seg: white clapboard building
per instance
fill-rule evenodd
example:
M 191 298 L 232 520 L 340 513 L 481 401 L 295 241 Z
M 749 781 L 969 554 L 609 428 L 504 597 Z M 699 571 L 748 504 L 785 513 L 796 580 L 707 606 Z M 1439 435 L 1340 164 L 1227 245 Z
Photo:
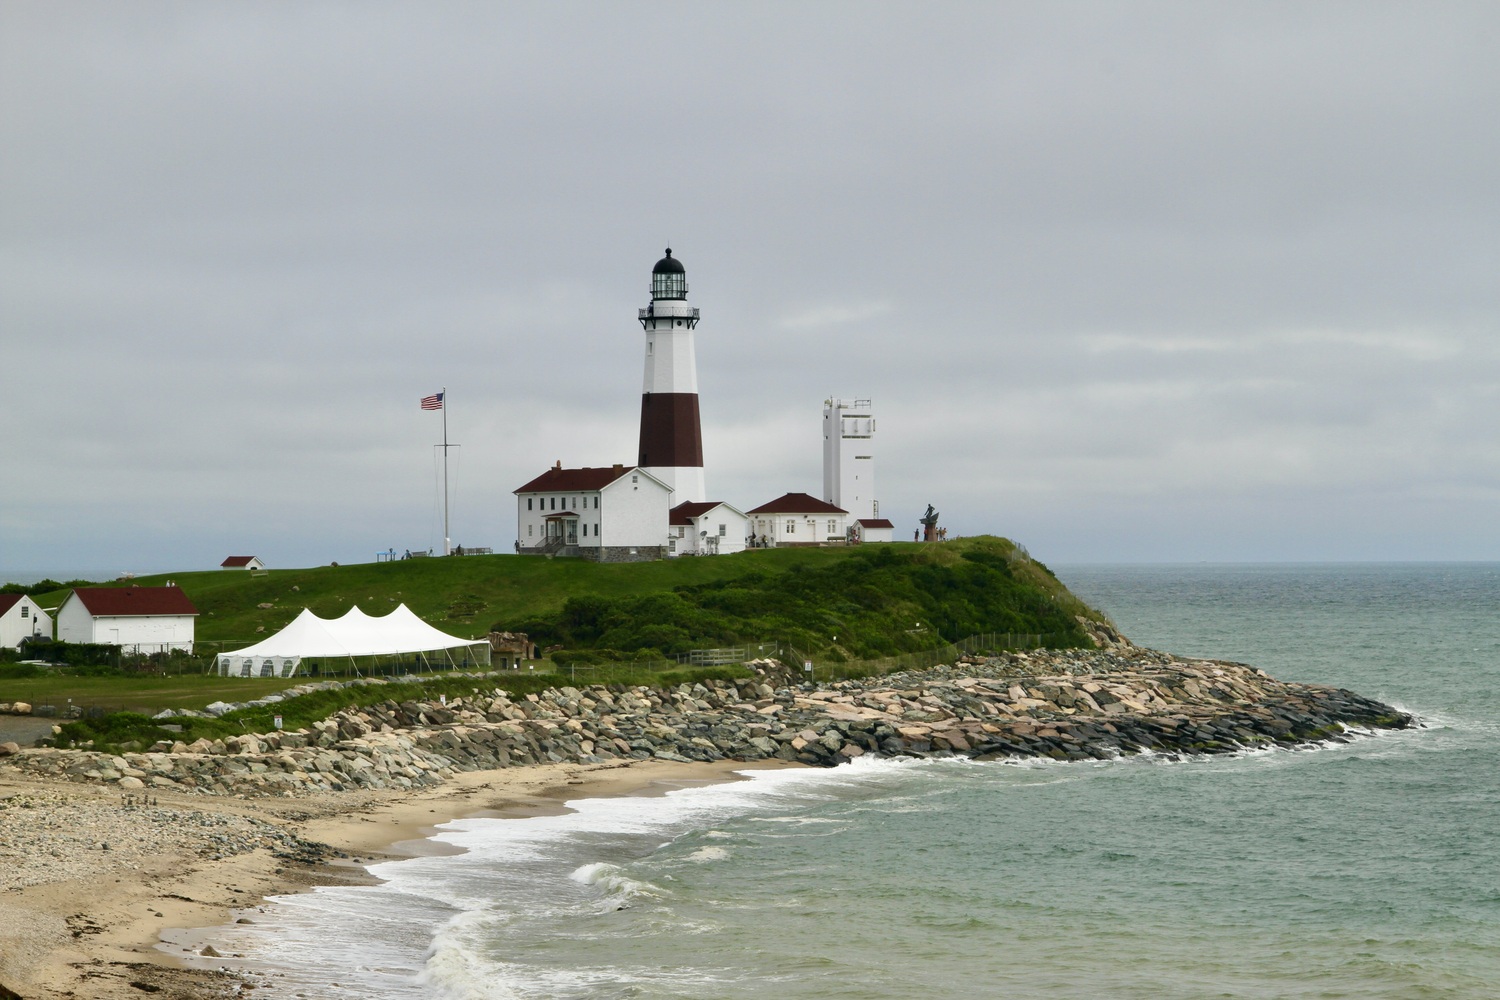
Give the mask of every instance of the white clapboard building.
M 68 642 L 118 645 L 129 652 L 151 653 L 176 649 L 192 652 L 198 610 L 177 586 L 153 587 L 130 586 L 126 587 L 76 588 L 64 601 L 57 613 L 57 639 Z
M 720 501 L 682 502 L 670 511 L 668 556 L 701 555 L 717 555 L 743 551 L 746 547 L 749 521 L 747 515 L 729 504 Z
M 0 646 L 17 650 L 23 640 L 33 637 L 52 638 L 52 619 L 28 594 L 0 594 Z
M 756 547 L 803 546 L 847 543 L 848 514 L 845 510 L 807 494 L 792 492 L 747 511 Z
M 555 466 L 514 491 L 517 502 L 517 550 L 522 553 L 573 556 L 604 562 L 642 561 L 662 558 L 668 554 L 668 525 L 672 491 L 666 484 L 642 468 L 617 465 L 600 468 L 563 469 L 559 461 Z

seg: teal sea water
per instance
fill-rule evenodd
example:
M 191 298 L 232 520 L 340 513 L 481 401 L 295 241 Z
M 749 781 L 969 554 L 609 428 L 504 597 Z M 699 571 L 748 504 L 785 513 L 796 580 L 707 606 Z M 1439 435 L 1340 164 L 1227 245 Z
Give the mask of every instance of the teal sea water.
M 1500 988 L 1500 564 L 1064 567 L 1058 575 L 1143 646 L 1250 662 L 1279 677 L 1344 686 L 1415 712 L 1426 726 L 1314 749 L 1174 762 L 1149 756 L 1102 762 L 1041 764 L 860 760 L 835 770 L 758 771 L 750 780 L 658 796 L 580 801 L 569 816 L 454 822 L 440 835 L 467 853 L 377 865 L 383 886 L 328 889 L 271 902 L 253 923 L 215 930 L 215 948 L 243 955 L 271 998 L 889 998 L 1495 998 Z

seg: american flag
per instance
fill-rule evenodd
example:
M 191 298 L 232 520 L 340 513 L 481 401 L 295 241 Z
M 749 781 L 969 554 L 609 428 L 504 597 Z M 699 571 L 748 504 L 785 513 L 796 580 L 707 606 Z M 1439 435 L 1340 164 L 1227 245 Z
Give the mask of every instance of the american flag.
M 441 410 L 443 406 L 444 393 L 440 393 L 424 397 L 421 401 L 421 409 L 426 410 Z

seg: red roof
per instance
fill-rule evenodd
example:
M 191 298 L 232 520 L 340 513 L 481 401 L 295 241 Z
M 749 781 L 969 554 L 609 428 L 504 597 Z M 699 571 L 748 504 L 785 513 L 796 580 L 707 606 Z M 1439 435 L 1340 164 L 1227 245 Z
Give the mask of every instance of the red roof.
M 616 465 L 606 468 L 565 469 L 554 467 L 516 490 L 515 494 L 542 492 L 585 492 L 598 491 L 636 468 Z
M 111 588 L 76 588 L 73 592 L 90 614 L 97 617 L 148 616 L 156 615 L 195 616 L 200 613 L 179 587 L 144 587 L 132 586 Z
M 698 502 L 686 501 L 671 509 L 669 519 L 669 525 L 690 525 L 694 519 L 721 505 L 723 501 L 712 501 Z
M 257 558 L 253 556 L 229 556 L 221 564 L 221 568 L 242 567 L 248 565 L 251 561 Z
M 858 524 L 866 528 L 889 528 L 894 529 L 894 523 L 888 519 L 878 519 L 858 519 Z
M 848 514 L 843 509 L 804 493 L 788 493 L 775 500 L 746 512 L 751 515 L 758 514 Z
M 0 594 L 0 615 L 2 615 L 21 600 L 24 594 Z

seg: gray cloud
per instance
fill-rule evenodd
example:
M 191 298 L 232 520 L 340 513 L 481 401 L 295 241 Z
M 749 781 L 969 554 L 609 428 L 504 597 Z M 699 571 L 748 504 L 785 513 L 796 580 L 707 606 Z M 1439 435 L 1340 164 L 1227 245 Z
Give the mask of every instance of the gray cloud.
M 1045 560 L 1500 558 L 1497 325 L 1500 76 L 1493 55 L 1500 15 L 1488 4 L 777 5 L 252 5 L 0 3 L 0 394 L 11 431 L 0 444 L 0 571 L 185 569 L 249 550 L 278 565 L 357 560 L 377 549 L 440 544 L 432 448 L 441 422 L 415 401 L 447 385 L 451 439 L 462 442 L 455 539 L 506 548 L 514 532 L 510 490 L 548 465 L 632 460 L 642 357 L 634 310 L 646 301 L 649 267 L 669 241 L 688 267 L 692 301 L 704 310 L 698 351 L 711 491 L 742 506 L 819 485 L 820 401 L 829 394 L 872 396 L 878 405 L 881 509 L 904 526 L 932 501 L 955 531 L 1007 533 Z

